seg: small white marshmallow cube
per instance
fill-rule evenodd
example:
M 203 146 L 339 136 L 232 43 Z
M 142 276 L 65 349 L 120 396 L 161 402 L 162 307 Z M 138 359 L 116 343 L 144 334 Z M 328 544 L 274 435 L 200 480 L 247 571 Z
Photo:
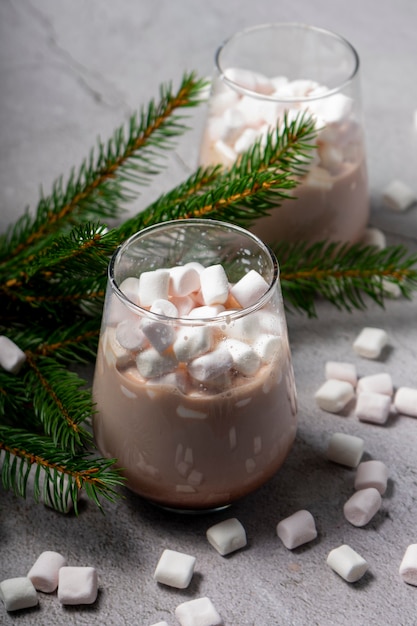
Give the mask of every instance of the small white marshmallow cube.
M 65 605 L 70 605 L 91 604 L 95 602 L 98 594 L 98 576 L 95 567 L 69 566 L 60 567 L 59 573 L 58 590 L 58 600 Z
M 37 606 L 39 601 L 37 592 L 32 582 L 26 577 L 17 577 L 4 580 L 0 583 L 0 597 L 4 604 L 6 611 L 10 612 Z
M 173 371 L 177 365 L 177 361 L 174 355 L 169 353 L 162 354 L 152 347 L 141 352 L 137 355 L 136 362 L 137 368 L 140 374 L 145 378 L 153 378 L 158 377 Z
M 222 265 L 217 264 L 205 268 L 200 275 L 201 291 L 205 305 L 224 304 L 229 296 L 229 285 L 226 273 Z
M 382 500 L 380 492 L 375 487 L 369 487 L 356 491 L 345 503 L 343 509 L 345 518 L 353 525 L 357 527 L 363 527 L 370 521 L 379 510 L 381 506 Z
M 173 550 L 165 549 L 162 554 L 155 569 L 154 578 L 157 582 L 180 589 L 184 589 L 188 587 L 193 576 L 196 558 L 190 555 Z
M 280 349 L 281 343 L 281 339 L 279 336 L 267 334 L 261 334 L 253 343 L 253 348 L 260 358 L 263 363 L 267 363 L 270 362 Z
M 390 397 L 392 396 L 394 391 L 392 379 L 390 374 L 386 372 L 380 372 L 376 374 L 365 376 L 359 379 L 356 390 L 358 394 L 365 393 L 376 393 L 386 395 Z
M 212 526 L 207 530 L 206 535 L 208 541 L 217 551 L 220 555 L 224 556 L 242 548 L 247 545 L 247 541 L 246 532 L 243 526 L 239 520 L 235 518 L 230 518 Z
M 368 460 L 360 463 L 357 468 L 355 477 L 354 486 L 356 490 L 360 490 L 372 487 L 378 490 L 381 495 L 384 495 L 387 488 L 388 476 L 388 469 L 382 461 L 376 460 Z
M 405 211 L 415 203 L 417 202 L 417 195 L 407 184 L 400 180 L 394 179 L 386 187 L 383 192 L 383 199 L 387 207 L 395 211 Z
M 67 565 L 67 561 L 65 557 L 54 551 L 43 551 L 40 555 L 26 576 L 31 580 L 36 590 L 46 593 L 53 593 L 58 587 L 59 572 L 60 568 Z
M 334 433 L 329 440 L 327 451 L 327 458 L 334 462 L 348 467 L 355 468 L 357 467 L 362 457 L 364 450 L 364 440 L 359 437 L 342 433 Z
M 147 339 L 140 326 L 139 320 L 132 320 L 128 318 L 121 321 L 117 326 L 115 332 L 115 338 L 124 349 L 128 350 L 137 351 L 143 348 L 147 343 Z
M 417 586 L 417 544 L 410 544 L 406 550 L 399 568 L 399 573 L 405 583 L 415 586 Z
M 175 266 L 169 269 L 170 276 L 169 289 L 171 295 L 173 296 L 184 297 L 200 289 L 200 279 L 199 272 L 191 265 L 187 264 L 183 266 Z
M 281 540 L 286 548 L 291 550 L 313 540 L 317 537 L 317 532 L 314 518 L 310 512 L 303 509 L 280 521 L 277 525 L 276 531 L 278 536 Z
M 268 283 L 265 280 L 256 270 L 251 270 L 231 287 L 230 293 L 242 307 L 245 308 L 254 304 L 266 293 L 269 287 Z
M 385 330 L 373 327 L 364 327 L 355 340 L 353 344 L 354 351 L 360 356 L 370 359 L 377 359 L 388 342 L 388 336 Z
M 417 417 L 417 389 L 409 387 L 399 387 L 395 394 L 394 401 L 394 405 L 398 412 L 405 415 L 413 417 Z
M 327 412 L 336 413 L 340 412 L 350 402 L 354 396 L 354 388 L 352 384 L 344 380 L 328 379 L 318 390 L 315 394 L 316 401 L 319 407 Z
M 188 362 L 196 357 L 209 351 L 212 347 L 213 337 L 212 329 L 208 326 L 191 326 L 189 327 L 183 327 L 178 330 L 173 346 L 174 353 L 179 362 Z
M 181 626 L 221 626 L 223 622 L 212 602 L 208 597 L 202 597 L 182 603 L 175 608 L 175 615 Z
M 390 396 L 382 394 L 367 392 L 358 394 L 355 412 L 356 417 L 361 421 L 379 424 L 385 424 L 389 415 L 391 407 L 391 400 Z
M 369 567 L 365 559 L 349 546 L 345 544 L 330 551 L 327 558 L 327 564 L 340 576 L 349 583 L 357 582 L 365 574 Z
M 357 375 L 356 366 L 352 363 L 332 361 L 328 361 L 325 365 L 325 377 L 327 380 L 332 379 L 336 380 L 340 380 L 348 382 L 354 387 L 356 387 L 357 381 Z
M 157 300 L 161 299 L 168 300 L 169 290 L 170 272 L 166 269 L 159 269 L 141 273 L 139 281 L 139 299 L 141 307 L 149 307 Z
M 0 337 L 0 366 L 4 369 L 14 374 L 17 374 L 26 360 L 26 355 L 12 340 L 2 334 Z
M 233 365 L 233 360 L 230 353 L 224 345 L 220 344 L 217 348 L 210 352 L 197 357 L 189 363 L 188 369 L 191 376 L 201 382 L 209 381 L 215 379 L 229 371 Z
M 171 346 L 175 339 L 175 328 L 167 322 L 161 322 L 149 319 L 145 319 L 142 321 L 141 328 L 143 333 L 151 345 L 161 354 Z
M 362 245 L 367 245 L 374 246 L 381 250 L 386 248 L 386 238 L 384 233 L 380 229 L 372 227 L 368 227 L 370 228 L 365 229 L 365 232 L 361 240 Z
M 169 626 L 167 622 L 165 621 L 161 621 L 159 622 L 158 622 L 152 625 L 153 626 Z
M 234 369 L 244 376 L 253 376 L 259 369 L 261 362 L 261 358 L 249 344 L 236 339 L 225 339 L 224 344 L 232 357 Z

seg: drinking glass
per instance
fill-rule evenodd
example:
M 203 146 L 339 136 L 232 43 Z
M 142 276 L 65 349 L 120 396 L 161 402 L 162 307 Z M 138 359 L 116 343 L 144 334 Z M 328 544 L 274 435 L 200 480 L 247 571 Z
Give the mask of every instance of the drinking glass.
M 250 493 L 271 478 L 283 463 L 293 444 L 297 426 L 296 392 L 276 258 L 269 248 L 253 234 L 239 227 L 218 221 L 194 219 L 165 222 L 145 229 L 134 235 L 118 248 L 109 264 L 108 281 L 93 386 L 96 409 L 93 422 L 97 446 L 106 458 L 116 458 L 129 488 L 141 496 L 166 508 L 187 511 L 219 509 Z
M 359 57 L 352 45 L 342 37 L 330 31 L 304 24 L 290 23 L 271 23 L 250 28 L 232 36 L 217 51 L 207 118 L 202 139 L 199 160 L 201 165 L 220 164 L 227 168 L 259 138 L 263 139 L 272 129 L 281 128 L 285 112 L 290 122 L 305 111 L 314 120 L 317 134 L 312 152 L 313 158 L 306 175 L 298 179 L 298 186 L 290 192 L 295 197 L 283 201 L 280 207 L 274 208 L 268 216 L 258 219 L 251 230 L 266 242 L 307 240 L 311 242 L 321 240 L 355 242 L 361 239 L 368 221 L 370 209 L 359 75 Z

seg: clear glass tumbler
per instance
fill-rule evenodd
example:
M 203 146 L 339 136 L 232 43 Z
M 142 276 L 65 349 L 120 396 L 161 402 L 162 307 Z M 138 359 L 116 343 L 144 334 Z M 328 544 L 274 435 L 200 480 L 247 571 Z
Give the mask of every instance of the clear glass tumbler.
M 214 509 L 225 506 L 253 491 L 272 477 L 287 457 L 295 438 L 297 424 L 296 393 L 276 258 L 266 245 L 246 230 L 226 223 L 198 219 L 166 222 L 143 230 L 130 238 L 117 249 L 109 265 L 108 283 L 93 386 L 96 409 L 93 422 L 96 442 L 103 456 L 116 458 L 130 489 L 149 500 L 171 509 L 191 510 Z
M 303 110 L 313 117 L 318 132 L 314 157 L 309 170 L 292 193 L 296 199 L 285 200 L 281 206 L 266 217 L 259 219 L 251 230 L 268 243 L 282 240 L 291 241 L 303 240 L 312 241 L 322 240 L 356 242 L 362 237 L 369 218 L 370 209 L 360 90 L 358 54 L 349 42 L 332 32 L 304 24 L 290 23 L 273 23 L 250 28 L 231 37 L 218 50 L 207 119 L 203 134 L 199 160 L 202 165 L 221 164 L 228 168 L 254 141 L 282 123 L 285 111 L 290 121 Z

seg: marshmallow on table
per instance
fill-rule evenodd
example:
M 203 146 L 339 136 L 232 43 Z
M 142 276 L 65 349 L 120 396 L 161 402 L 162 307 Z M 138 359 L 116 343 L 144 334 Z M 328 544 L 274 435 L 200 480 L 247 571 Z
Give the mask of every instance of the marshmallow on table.
M 4 580 L 0 583 L 0 597 L 7 611 L 14 611 L 33 607 L 38 605 L 38 596 L 35 587 L 29 578 L 25 577 L 17 577 Z
M 251 270 L 231 287 L 230 293 L 243 308 L 249 307 L 257 302 L 267 291 L 269 287 L 268 283 L 265 280 L 256 270 Z
M 353 344 L 353 348 L 356 353 L 364 358 L 375 359 L 379 357 L 383 348 L 388 344 L 388 335 L 383 329 L 371 327 L 364 327 L 355 340 Z
M 87 567 L 65 566 L 60 568 L 59 572 L 58 591 L 57 595 L 60 602 L 65 605 L 91 604 L 95 602 L 98 594 L 98 578 L 96 569 L 92 567 Z
M 399 573 L 402 578 L 404 582 L 417 587 L 417 544 L 410 544 L 406 550 L 399 568 Z
M 352 384 L 343 380 L 329 379 L 323 384 L 315 394 L 315 398 L 317 403 L 320 408 L 328 412 L 337 413 L 343 409 L 350 401 L 354 396 L 354 389 Z
M 17 374 L 26 360 L 26 355 L 12 340 L 2 334 L 0 337 L 0 366 L 7 371 Z
M 408 387 L 400 387 L 396 392 L 394 399 L 394 405 L 399 413 L 413 417 L 417 417 L 417 389 Z
M 206 535 L 208 542 L 223 556 L 242 548 L 247 545 L 247 541 L 245 529 L 239 520 L 235 518 L 230 518 L 212 526 L 207 530 Z
M 310 512 L 306 510 L 300 510 L 279 522 L 276 529 L 278 536 L 286 547 L 291 550 L 313 540 L 317 537 L 317 532 L 314 519 Z
M 348 382 L 354 387 L 356 387 L 357 381 L 357 377 L 356 366 L 351 363 L 332 361 L 328 361 L 325 365 L 325 377 L 327 380 L 332 379 L 336 380 L 340 380 Z
M 384 495 L 387 487 L 388 477 L 388 469 L 382 461 L 375 460 L 361 462 L 357 467 L 354 485 L 356 490 L 360 490 L 372 487 L 378 490 L 381 495 Z
M 229 296 L 229 285 L 226 273 L 222 265 L 217 264 L 205 268 L 200 275 L 201 291 L 205 305 L 224 304 Z
M 353 468 L 357 467 L 363 454 L 364 448 L 364 440 L 356 436 L 344 434 L 345 433 L 334 433 L 330 438 L 327 450 L 327 458 L 333 462 Z
M 365 526 L 374 516 L 379 510 L 381 506 L 382 500 L 380 492 L 375 487 L 369 487 L 355 492 L 344 505 L 343 509 L 345 518 L 353 525 L 357 527 Z
M 153 626 L 168 626 L 168 623 L 165 621 L 161 621 L 159 622 L 152 625 Z
M 175 610 L 175 615 L 181 626 L 221 626 L 223 622 L 212 602 L 208 597 L 203 597 L 185 602 L 177 606 Z
M 355 412 L 356 417 L 361 421 L 369 422 L 377 424 L 385 424 L 389 415 L 391 407 L 391 400 L 390 396 L 378 393 L 366 392 L 358 394 Z
M 376 374 L 365 376 L 359 379 L 356 390 L 358 394 L 365 393 L 375 393 L 385 395 L 391 397 L 393 393 L 393 386 L 392 379 L 390 374 L 385 372 L 381 372 Z
M 384 233 L 378 228 L 369 227 L 365 229 L 365 232 L 360 242 L 364 245 L 368 245 L 375 246 L 381 250 L 386 248 L 386 238 Z
M 193 575 L 196 558 L 190 555 L 169 549 L 165 549 L 162 554 L 159 560 L 154 574 L 154 578 L 157 582 L 180 589 L 184 589 L 188 587 L 191 581 Z
M 140 306 L 144 307 L 151 306 L 155 300 L 163 299 L 168 301 L 169 292 L 170 272 L 165 269 L 158 269 L 147 272 L 143 272 L 140 276 L 139 281 L 139 298 Z
M 369 567 L 365 559 L 349 546 L 345 544 L 334 549 L 328 554 L 327 563 L 336 573 L 349 583 L 357 582 L 365 574 Z
M 386 205 L 391 209 L 397 211 L 405 211 L 412 205 L 417 202 L 417 195 L 407 184 L 400 180 L 392 180 L 386 187 L 383 192 L 383 199 Z
M 37 590 L 46 593 L 51 593 L 55 591 L 58 586 L 59 572 L 60 568 L 67 565 L 65 557 L 58 553 L 53 551 L 44 551 L 38 558 L 27 575 Z

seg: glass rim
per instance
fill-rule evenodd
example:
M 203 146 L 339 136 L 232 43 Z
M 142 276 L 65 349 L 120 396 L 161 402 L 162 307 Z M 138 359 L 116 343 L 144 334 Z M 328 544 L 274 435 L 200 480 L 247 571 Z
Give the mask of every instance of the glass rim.
M 360 62 L 359 56 L 354 46 L 343 36 L 331 30 L 300 22 L 271 22 L 257 25 L 245 28 L 235 33 L 223 41 L 215 53 L 215 65 L 221 80 L 235 91 L 262 100 L 266 100 L 272 102 L 309 102 L 319 100 L 341 92 L 345 87 L 351 83 L 358 74 L 359 70 Z M 347 78 L 338 85 L 325 91 L 323 94 L 308 96 L 277 97 L 257 92 L 242 86 L 227 77 L 225 73 L 228 68 L 222 68 L 220 57 L 225 48 L 236 40 L 246 36 L 251 33 L 269 29 L 283 29 L 293 28 L 302 31 L 312 31 L 338 41 L 350 52 L 354 61 L 354 65 L 353 70 Z
M 155 321 L 186 326 L 199 326 L 211 324 L 227 323 L 246 316 L 261 309 L 269 302 L 279 281 L 280 274 L 278 260 L 272 249 L 258 237 L 249 231 L 237 225 L 224 221 L 199 218 L 170 220 L 149 226 L 133 234 L 118 246 L 112 255 L 108 267 L 108 280 L 112 291 L 121 302 L 134 313 L 146 317 Z M 246 237 L 256 243 L 270 260 L 272 265 L 272 276 L 267 291 L 252 305 L 236 310 L 226 310 L 215 316 L 202 318 L 172 317 L 152 312 L 131 301 L 120 288 L 114 274 L 117 261 L 131 244 L 154 231 L 173 228 L 180 225 L 186 228 L 194 226 L 222 227 Z

